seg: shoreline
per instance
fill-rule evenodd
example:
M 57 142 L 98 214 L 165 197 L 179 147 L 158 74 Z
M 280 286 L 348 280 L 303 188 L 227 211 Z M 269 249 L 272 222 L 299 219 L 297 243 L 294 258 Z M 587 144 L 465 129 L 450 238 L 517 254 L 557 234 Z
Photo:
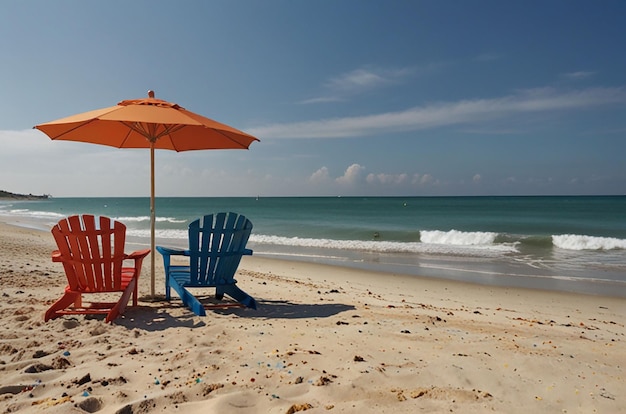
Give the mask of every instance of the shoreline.
M 237 275 L 238 285 L 258 300 L 258 311 L 236 308 L 209 310 L 206 318 L 193 315 L 174 294 L 170 303 L 145 297 L 150 288 L 149 261 L 144 261 L 139 305 L 109 325 L 98 317 L 64 317 L 43 323 L 43 312 L 61 295 L 66 281 L 61 266 L 49 260 L 54 244 L 51 234 L 0 223 L 0 286 L 2 291 L 0 341 L 0 412 L 43 410 L 48 413 L 97 412 L 105 414 L 182 412 L 271 413 L 296 413 L 307 407 L 307 413 L 370 413 L 461 412 L 465 413 L 592 412 L 626 413 L 623 356 L 626 352 L 626 301 L 618 298 L 505 287 L 488 286 L 308 263 L 245 256 Z M 157 292 L 162 296 L 163 268 L 159 257 L 156 274 Z
M 518 275 L 502 272 L 490 271 L 486 272 L 477 267 L 471 267 L 467 261 L 461 258 L 454 261 L 437 258 L 433 259 L 422 259 L 424 263 L 419 266 L 419 272 L 413 271 L 414 267 L 409 267 L 387 263 L 327 259 L 312 260 L 302 259 L 279 254 L 273 255 L 258 253 L 257 257 L 261 257 L 267 260 L 273 260 L 306 264 L 310 263 L 348 269 L 365 272 L 374 272 L 398 276 L 435 280 L 447 283 L 457 283 L 476 286 L 521 289 L 540 292 L 563 293 L 626 299 L 626 282 L 615 280 L 549 275 L 550 276 L 528 274 Z
M 492 233 L 495 229 L 480 224 L 480 215 L 463 213 L 467 202 L 454 203 L 454 209 L 460 209 L 456 224 L 463 223 L 461 231 L 449 230 L 451 223 L 442 224 L 440 215 L 431 226 L 416 225 L 409 231 L 410 221 L 422 216 L 411 212 L 409 222 L 364 225 L 347 217 L 330 220 L 322 233 L 313 231 L 311 219 L 321 207 L 335 206 L 335 201 L 302 206 L 308 213 L 301 224 L 294 216 L 279 226 L 271 215 L 299 201 L 289 198 L 285 203 L 274 198 L 263 203 L 202 198 L 194 202 L 163 198 L 162 224 L 156 227 L 157 245 L 186 247 L 186 211 L 198 211 L 202 200 L 216 208 L 229 209 L 224 205 L 233 203 L 244 210 L 255 211 L 257 225 L 248 244 L 257 256 L 320 263 L 370 270 L 469 282 L 489 286 L 508 286 L 626 298 L 626 265 L 624 253 L 626 239 L 620 222 L 616 222 L 614 228 L 620 238 L 615 240 L 608 237 L 613 233 L 590 231 L 603 221 L 582 217 L 570 230 L 576 233 L 566 242 L 552 240 L 549 234 L 560 234 L 558 223 L 544 228 L 543 213 L 538 212 L 536 205 L 546 203 L 554 210 L 555 206 L 550 197 L 541 197 L 541 202 L 521 203 L 532 209 L 535 218 L 523 228 L 523 220 L 498 227 L 498 232 Z M 96 214 L 115 213 L 128 225 L 128 239 L 148 246 L 150 234 L 144 208 L 140 208 L 143 197 L 131 202 L 116 198 L 104 201 L 80 198 L 75 201 L 78 205 L 59 199 L 49 202 L 49 207 L 40 209 L 30 202 L 5 210 L 4 222 L 21 221 L 20 225 L 48 229 L 62 215 L 76 208 Z M 365 203 L 366 211 L 375 211 L 383 205 L 393 207 L 394 203 L 382 197 L 375 200 L 359 200 L 356 205 Z M 565 204 L 594 207 L 599 213 L 615 205 L 597 201 L 590 203 L 575 198 Z M 348 236 L 343 230 L 348 223 L 350 229 L 388 230 L 378 241 L 367 238 L 370 233 L 362 230 Z M 495 223 L 513 216 L 515 212 L 504 212 L 502 202 L 496 205 Z M 428 202 L 423 208 L 432 210 L 432 202 Z M 509 196 L 503 204 L 512 203 Z
M 545 275 L 540 272 L 517 274 L 505 263 L 483 261 L 477 262 L 472 258 L 456 257 L 440 258 L 421 255 L 417 261 L 418 265 L 405 263 L 406 257 L 396 262 L 393 254 L 374 254 L 364 261 L 360 254 L 345 251 L 342 257 L 325 256 L 317 253 L 313 256 L 275 252 L 263 246 L 255 246 L 255 242 L 248 242 L 249 246 L 254 250 L 254 258 L 306 264 L 311 263 L 368 272 L 374 272 L 411 277 L 433 279 L 450 283 L 455 282 L 488 287 L 516 288 L 557 293 L 569 293 L 585 295 L 626 299 L 626 281 L 610 279 L 575 277 L 564 274 L 559 275 L 553 274 Z M 29 220 L 16 219 L 9 221 L 0 217 L 0 224 L 22 228 L 50 235 L 49 230 L 42 229 L 40 223 Z M 126 242 L 129 248 L 150 248 L 149 242 L 135 236 L 128 236 Z M 157 239 L 157 245 L 161 245 L 185 249 L 185 240 Z M 157 255 L 157 261 L 162 259 Z

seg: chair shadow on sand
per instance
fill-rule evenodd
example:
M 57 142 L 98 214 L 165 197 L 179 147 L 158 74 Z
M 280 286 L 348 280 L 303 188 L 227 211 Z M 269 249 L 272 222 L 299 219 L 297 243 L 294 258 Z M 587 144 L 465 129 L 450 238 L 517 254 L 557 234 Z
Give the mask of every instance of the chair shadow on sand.
M 239 307 L 221 308 L 210 309 L 213 312 L 224 315 L 236 315 L 245 318 L 286 319 L 324 318 L 333 316 L 343 312 L 357 309 L 353 305 L 349 305 L 338 303 L 330 303 L 304 304 L 281 300 L 257 300 L 258 307 L 257 310 L 251 310 Z
M 201 320 L 194 320 L 196 316 L 192 313 L 174 316 L 170 311 L 174 307 L 165 301 L 158 306 L 141 306 L 127 308 L 123 318 L 118 318 L 113 324 L 122 326 L 130 330 L 136 329 L 151 332 L 164 331 L 171 328 L 186 328 L 193 329 L 203 327 L 207 325 L 205 321 Z
M 148 331 L 161 331 L 171 328 L 200 328 L 207 325 L 203 319 L 210 318 L 211 314 L 230 315 L 235 315 L 242 318 L 281 319 L 327 318 L 344 312 L 357 309 L 352 305 L 331 302 L 325 303 L 308 304 L 298 303 L 282 300 L 257 300 L 258 308 L 254 310 L 238 306 L 233 306 L 235 302 L 216 301 L 213 297 L 205 297 L 199 296 L 198 299 L 207 307 L 207 316 L 199 318 L 180 303 L 171 303 L 165 300 L 152 303 L 150 307 L 142 306 L 127 308 L 124 318 L 118 318 L 114 323 L 130 329 L 138 329 Z M 173 316 L 170 311 L 173 307 L 185 309 L 184 315 Z

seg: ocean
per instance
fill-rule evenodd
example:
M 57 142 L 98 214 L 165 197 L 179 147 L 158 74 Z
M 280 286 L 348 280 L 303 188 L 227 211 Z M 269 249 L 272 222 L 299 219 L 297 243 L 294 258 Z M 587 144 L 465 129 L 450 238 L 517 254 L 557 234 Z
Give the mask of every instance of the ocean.
M 185 247 L 187 223 L 202 215 L 222 211 L 233 211 L 246 215 L 255 226 L 249 244 L 257 256 L 323 263 L 410 275 L 418 275 L 490 285 L 522 287 L 626 297 L 626 196 L 544 196 L 504 197 L 283 197 L 191 198 L 157 197 L 156 202 L 156 236 L 158 245 Z M 149 247 L 150 229 L 149 197 L 135 198 L 53 198 L 37 201 L 0 200 L 0 220 L 33 228 L 48 230 L 63 216 L 86 213 L 109 216 L 125 223 L 128 229 L 128 242 Z

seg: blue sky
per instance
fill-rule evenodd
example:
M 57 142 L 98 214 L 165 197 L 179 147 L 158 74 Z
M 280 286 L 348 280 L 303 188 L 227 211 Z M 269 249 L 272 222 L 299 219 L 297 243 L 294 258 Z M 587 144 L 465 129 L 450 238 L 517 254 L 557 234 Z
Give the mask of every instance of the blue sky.
M 78 143 L 54 141 L 32 127 L 36 124 L 146 96 L 147 90 L 156 90 L 156 96 L 259 137 L 249 150 L 173 152 L 156 151 L 156 191 L 158 196 L 457 195 L 626 194 L 626 23 L 626 2 L 561 0 L 536 1 L 300 0 L 141 1 L 109 0 L 105 2 L 26 0 L 0 3 L 0 190 L 61 196 L 149 196 L 149 151 L 140 149 L 128 150 Z

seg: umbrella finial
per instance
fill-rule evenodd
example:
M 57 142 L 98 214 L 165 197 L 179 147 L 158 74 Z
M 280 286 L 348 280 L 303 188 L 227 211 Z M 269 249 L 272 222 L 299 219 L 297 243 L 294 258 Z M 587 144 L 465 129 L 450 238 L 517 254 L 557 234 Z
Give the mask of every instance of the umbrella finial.
M 155 94 L 153 90 L 148 90 L 148 97 L 150 98 L 154 98 L 155 96 Z

